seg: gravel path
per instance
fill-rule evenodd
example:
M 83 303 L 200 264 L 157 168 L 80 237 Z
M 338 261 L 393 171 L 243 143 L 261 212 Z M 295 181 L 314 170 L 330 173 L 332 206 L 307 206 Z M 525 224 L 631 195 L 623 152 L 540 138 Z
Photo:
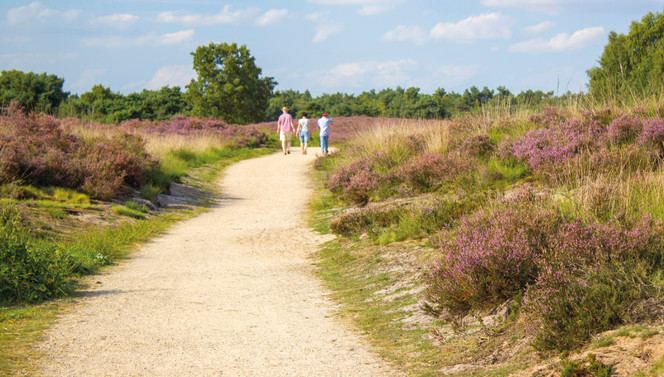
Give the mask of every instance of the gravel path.
M 316 278 L 307 256 L 325 239 L 304 227 L 302 215 L 311 191 L 306 175 L 313 156 L 300 154 L 297 149 L 292 155 L 277 154 L 241 162 L 228 168 L 221 185 L 224 198 L 218 208 L 174 227 L 171 231 L 141 248 L 132 258 L 94 278 L 87 293 L 69 314 L 64 315 L 47 333 L 47 340 L 40 346 L 45 353 L 42 376 L 377 376 L 394 374 L 386 363 L 370 352 L 368 346 L 334 317 L 335 307 Z

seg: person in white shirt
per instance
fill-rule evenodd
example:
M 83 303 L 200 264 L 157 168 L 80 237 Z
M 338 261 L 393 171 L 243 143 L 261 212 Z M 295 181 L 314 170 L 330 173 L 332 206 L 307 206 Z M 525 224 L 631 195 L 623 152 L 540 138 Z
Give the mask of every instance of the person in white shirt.
M 328 118 L 328 113 L 323 113 L 321 118 L 318 120 L 317 125 L 319 129 L 320 142 L 321 146 L 321 151 L 325 156 L 329 153 L 328 147 L 329 135 L 329 126 L 332 122 L 332 119 Z
M 307 155 L 307 150 L 309 138 L 310 137 L 309 126 L 310 121 L 306 112 L 302 112 L 302 118 L 298 122 L 298 126 L 296 132 L 300 140 L 301 151 L 303 155 Z

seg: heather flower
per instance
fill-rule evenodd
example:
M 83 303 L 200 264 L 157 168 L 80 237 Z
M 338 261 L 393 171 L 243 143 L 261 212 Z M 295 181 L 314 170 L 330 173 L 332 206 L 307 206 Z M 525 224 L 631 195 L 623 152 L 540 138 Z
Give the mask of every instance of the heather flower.
M 493 150 L 494 146 L 491 142 L 490 136 L 487 134 L 480 134 L 471 136 L 465 139 L 459 147 L 459 151 L 463 154 L 471 156 L 483 156 L 489 153 Z
M 607 126 L 607 132 L 609 140 L 615 143 L 621 143 L 631 141 L 639 134 L 642 128 L 642 123 L 639 117 L 627 115 L 625 114 L 614 120 Z
M 646 147 L 656 148 L 660 153 L 664 153 L 664 119 L 660 118 L 651 118 L 653 119 L 648 119 L 643 122 L 643 128 L 641 132 L 637 138 L 637 143 Z
M 399 168 L 396 172 L 396 177 L 414 189 L 424 191 L 430 190 L 441 184 L 451 181 L 456 178 L 463 172 L 469 169 L 469 162 L 453 155 L 445 155 L 437 153 L 426 153 L 414 157 Z
M 148 173 L 156 168 L 158 161 L 146 152 L 143 140 L 136 136 L 128 135 L 92 140 L 87 142 L 65 130 L 58 119 L 48 115 L 30 113 L 26 115 L 16 107 L 12 106 L 4 110 L 0 120 L 0 180 L 9 181 L 20 179 L 31 184 L 46 186 L 52 185 L 82 190 L 96 198 L 109 199 L 122 193 L 129 187 L 138 188 L 146 182 Z
M 578 119 L 570 118 L 559 123 L 553 127 L 533 130 L 529 131 L 520 138 L 514 139 L 508 138 L 501 143 L 499 150 L 503 156 L 511 155 L 526 162 L 531 169 L 537 169 L 543 166 L 565 162 L 581 152 L 589 150 L 595 150 L 602 145 L 602 141 L 605 134 L 605 128 L 598 122 L 584 122 Z
M 377 173 L 373 169 L 376 160 L 380 160 L 381 154 L 375 154 L 373 158 L 364 157 L 343 166 L 334 174 L 330 178 L 328 184 L 328 188 L 334 193 L 352 202 L 360 204 L 366 204 L 374 191 L 379 188 L 384 179 Z

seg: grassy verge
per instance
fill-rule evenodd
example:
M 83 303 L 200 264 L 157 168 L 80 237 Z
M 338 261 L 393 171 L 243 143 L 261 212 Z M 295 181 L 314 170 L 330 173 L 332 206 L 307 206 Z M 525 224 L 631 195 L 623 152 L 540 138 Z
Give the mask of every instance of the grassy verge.
M 3 200 L 4 205 L 16 206 L 33 228 L 32 241 L 57 248 L 68 257 L 71 266 L 68 279 L 72 284 L 80 284 L 84 276 L 98 271 L 106 265 L 117 263 L 126 257 L 142 243 L 162 233 L 174 223 L 187 219 L 208 210 L 213 201 L 209 200 L 209 194 L 216 194 L 217 187 L 215 183 L 227 166 L 237 161 L 271 153 L 272 149 L 226 148 L 206 152 L 202 155 L 195 153 L 179 153 L 196 162 L 186 162 L 187 170 L 179 172 L 179 179 L 182 183 L 196 188 L 204 197 L 187 209 L 162 211 L 158 213 L 146 213 L 145 208 L 129 200 L 122 205 L 103 203 L 89 204 L 86 198 L 64 198 L 60 189 L 59 200 L 49 196 L 47 200 Z M 71 309 L 75 303 L 76 291 L 71 295 L 55 301 L 0 307 L 0 376 L 16 376 L 35 375 L 37 362 L 41 355 L 35 345 L 43 339 L 44 332 L 56 319 L 58 315 Z M 91 224 L 74 219 L 88 216 L 104 222 Z M 37 191 L 34 196 L 46 196 L 52 189 Z

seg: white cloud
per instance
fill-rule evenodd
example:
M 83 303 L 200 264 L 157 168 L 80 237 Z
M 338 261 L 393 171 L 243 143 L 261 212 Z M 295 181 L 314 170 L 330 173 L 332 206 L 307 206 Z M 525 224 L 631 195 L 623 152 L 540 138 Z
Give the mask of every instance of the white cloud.
M 125 27 L 135 23 L 139 21 L 139 17 L 131 14 L 115 14 L 101 17 L 95 19 L 96 22 L 107 24 L 118 27 Z
M 481 4 L 489 7 L 512 8 L 543 12 L 554 14 L 558 13 L 561 6 L 567 3 L 574 2 L 571 0 L 482 0 Z
M 475 16 L 471 16 L 465 19 L 455 23 L 437 23 L 430 32 L 431 38 L 438 39 L 458 40 L 459 41 L 467 42 L 479 39 L 508 39 L 511 35 L 510 26 L 511 22 L 510 18 L 499 13 L 488 13 Z
M 409 27 L 404 25 L 400 25 L 383 35 L 383 39 L 389 41 L 395 40 L 398 41 L 406 41 L 411 40 L 415 43 L 419 45 L 424 43 L 427 38 L 427 32 L 418 26 Z
M 403 3 L 408 0 L 309 0 L 311 3 L 323 5 L 351 5 L 360 6 L 356 13 L 363 15 L 374 15 L 390 11 L 398 5 Z
M 604 27 L 593 27 L 580 30 L 575 32 L 571 35 L 564 33 L 559 34 L 548 40 L 539 38 L 530 40 L 525 42 L 517 43 L 509 47 L 509 51 L 514 52 L 537 53 L 560 52 L 570 50 L 578 50 L 603 37 L 606 33 Z
M 368 15 L 375 15 L 388 12 L 394 8 L 394 6 L 388 5 L 368 5 L 361 7 L 357 12 L 358 14 L 370 16 Z
M 9 10 L 7 14 L 7 20 L 10 25 L 24 24 L 36 21 L 42 23 L 52 20 L 59 21 L 73 21 L 81 14 L 81 10 L 75 10 L 59 11 L 47 8 L 41 2 L 33 2 L 28 5 L 23 6 Z
M 192 24 L 201 25 L 211 25 L 236 23 L 254 18 L 260 13 L 259 9 L 254 7 L 238 10 L 232 10 L 230 5 L 226 5 L 219 13 L 210 15 L 206 14 L 193 14 L 183 11 L 168 11 L 157 14 L 157 22 L 170 23 Z
M 255 22 L 255 24 L 260 26 L 264 26 L 276 23 L 280 21 L 288 15 L 288 10 L 284 9 L 271 9 L 262 14 Z
M 327 72 L 309 75 L 311 80 L 319 80 L 322 85 L 329 87 L 338 88 L 346 85 L 350 85 L 356 87 L 381 87 L 403 85 L 410 80 L 410 76 L 407 72 L 413 70 L 417 65 L 416 61 L 409 59 L 403 59 L 396 61 L 388 61 L 384 62 L 372 61 L 364 61 L 348 63 L 335 66 Z
M 115 36 L 94 38 L 83 38 L 82 41 L 86 46 L 95 47 L 101 47 L 110 49 L 133 48 L 144 46 L 158 46 L 182 44 L 192 39 L 194 35 L 194 30 L 185 30 L 177 32 L 158 35 L 153 33 L 149 34 L 140 35 L 132 38 L 130 37 Z
M 325 41 L 329 37 L 336 34 L 340 33 L 344 30 L 344 26 L 342 23 L 330 21 L 315 26 L 316 33 L 312 41 L 314 43 L 319 43 Z
M 330 19 L 330 12 L 320 12 L 306 15 L 305 18 L 316 23 L 314 30 L 316 33 L 312 41 L 314 43 L 319 43 L 325 41 L 329 37 L 336 34 L 341 33 L 344 29 L 344 25 L 342 22 L 336 21 Z
M 528 26 L 524 28 L 524 31 L 529 34 L 539 34 L 550 29 L 555 26 L 555 23 L 551 21 L 547 21 L 534 25 Z
M 184 30 L 179 32 L 163 34 L 155 43 L 157 45 L 175 45 L 183 43 L 192 39 L 195 33 L 195 30 Z
M 175 65 L 173 66 L 167 66 L 160 68 L 146 85 L 146 89 L 152 90 L 156 90 L 166 86 L 174 86 L 185 87 L 195 76 L 195 71 L 188 65 Z

